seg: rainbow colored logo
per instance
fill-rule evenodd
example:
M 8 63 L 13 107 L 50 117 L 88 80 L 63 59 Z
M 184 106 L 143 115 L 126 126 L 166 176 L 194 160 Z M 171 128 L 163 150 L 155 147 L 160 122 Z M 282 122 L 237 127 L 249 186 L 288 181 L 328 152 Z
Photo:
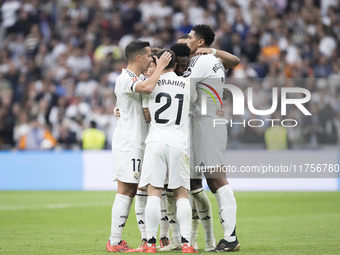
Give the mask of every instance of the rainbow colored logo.
M 203 85 L 209 88 L 217 97 L 221 105 L 222 108 L 222 102 L 220 97 L 215 89 L 211 86 L 207 84 L 199 82 L 196 83 L 202 85 Z M 206 93 L 210 95 L 210 96 L 213 100 L 216 106 L 217 106 L 217 103 L 212 93 L 208 90 L 203 88 L 197 87 L 197 88 L 202 90 L 206 92 Z

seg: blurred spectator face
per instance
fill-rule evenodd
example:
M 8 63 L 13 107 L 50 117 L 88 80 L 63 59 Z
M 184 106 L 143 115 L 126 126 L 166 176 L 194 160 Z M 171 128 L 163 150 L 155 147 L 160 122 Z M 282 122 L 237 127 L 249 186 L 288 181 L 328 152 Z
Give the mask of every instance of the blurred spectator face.
M 66 56 L 64 54 L 60 54 L 60 56 L 58 58 L 58 64 L 61 66 L 65 66 L 66 64 Z
M 314 6 L 313 1 L 314 0 L 305 0 L 304 6 L 305 5 L 307 7 L 313 7 Z
M 39 37 L 39 25 L 38 24 L 34 24 L 33 26 L 32 24 L 31 30 L 31 34 L 35 37 Z
M 121 28 L 122 26 L 122 21 L 120 17 L 118 16 L 113 16 L 112 21 L 112 27 L 116 29 Z
M 241 43 L 241 39 L 239 34 L 238 33 L 234 33 L 232 36 L 232 41 L 233 45 L 239 45 Z
M 38 129 L 39 128 L 39 124 L 36 118 L 32 118 L 29 122 L 30 127 L 33 129 Z
M 175 70 L 174 70 L 176 74 L 176 75 L 181 76 L 182 76 L 184 72 L 188 67 L 190 59 L 189 57 L 176 57 L 176 63 Z
M 27 116 L 27 113 L 25 112 L 21 112 L 19 116 L 20 123 L 27 123 L 27 118 L 28 120 Z
M 243 18 L 241 13 L 239 12 L 238 12 L 235 18 L 235 23 L 238 24 L 243 24 Z
M 327 61 L 328 63 L 326 56 L 322 55 L 321 55 L 319 59 L 319 65 L 323 66 L 327 65 Z
M 41 43 L 39 47 L 39 53 L 44 54 L 48 52 L 48 49 L 46 44 L 45 43 Z
M 103 40 L 103 45 L 110 45 L 111 44 L 111 40 L 110 37 L 105 37 Z
M 232 27 L 229 23 L 225 22 L 224 22 L 220 25 L 222 26 L 220 26 L 224 33 L 228 34 L 231 33 Z
M 27 12 L 25 10 L 21 10 L 20 13 L 19 17 L 20 19 L 20 20 L 24 21 L 28 20 L 29 16 Z
M 23 84 L 26 83 L 27 79 L 26 80 L 26 75 L 24 74 L 20 74 L 18 81 L 19 84 Z
M 19 105 L 20 104 L 17 103 L 13 104 L 12 109 L 12 111 L 13 115 L 18 116 L 20 115 L 20 110 L 21 110 Z
M 333 73 L 338 74 L 340 73 L 340 68 L 338 64 L 339 63 L 334 62 L 336 63 L 333 63 L 332 67 Z
M 81 56 L 81 50 L 82 52 L 81 48 L 77 47 L 75 48 L 74 49 L 74 55 L 78 57 Z
M 5 118 L 3 117 L 7 116 L 8 111 L 6 107 L 1 107 L 0 110 L 0 119 Z
M 83 71 L 80 75 L 80 80 L 83 81 L 87 81 L 89 78 L 89 73 L 87 71 Z

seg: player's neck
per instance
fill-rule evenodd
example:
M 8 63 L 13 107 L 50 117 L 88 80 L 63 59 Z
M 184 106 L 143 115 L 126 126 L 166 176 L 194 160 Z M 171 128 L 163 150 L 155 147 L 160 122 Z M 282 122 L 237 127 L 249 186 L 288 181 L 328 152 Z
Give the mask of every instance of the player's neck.
M 167 68 L 169 69 L 164 69 L 162 73 L 163 74 L 171 72 L 174 72 L 174 69 L 172 68 Z
M 137 76 L 140 76 L 141 75 L 141 71 L 140 71 L 138 66 L 133 64 L 128 64 L 127 68 L 126 69 L 132 72 Z

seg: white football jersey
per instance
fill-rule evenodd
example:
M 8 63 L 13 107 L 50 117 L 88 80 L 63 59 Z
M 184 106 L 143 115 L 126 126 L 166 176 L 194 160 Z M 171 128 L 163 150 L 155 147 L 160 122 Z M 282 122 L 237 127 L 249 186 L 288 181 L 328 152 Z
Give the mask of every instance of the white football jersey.
M 201 55 L 196 56 L 191 59 L 187 70 L 184 72 L 183 77 L 187 77 L 196 84 L 198 98 L 193 107 L 193 116 L 205 116 L 215 118 L 213 119 L 219 118 L 216 114 L 216 110 L 222 107 L 223 88 L 221 86 L 225 80 L 225 69 L 223 65 L 220 60 L 211 54 Z M 206 115 L 202 115 L 202 101 L 203 97 L 206 97 L 206 102 L 207 108 Z
M 148 106 L 151 116 L 151 123 L 148 135 L 146 139 L 146 144 L 155 141 L 164 143 L 187 154 L 187 150 L 188 146 L 187 142 L 188 134 L 188 120 L 190 103 L 195 101 L 197 98 L 197 93 L 194 86 L 190 87 L 190 82 L 188 78 L 179 77 L 173 72 L 168 72 L 161 75 L 157 85 L 154 90 L 150 95 L 148 102 Z
M 135 86 L 137 82 L 141 81 L 134 73 L 124 68 L 116 81 L 115 91 L 117 98 L 117 105 L 119 108 L 120 113 L 120 117 L 117 122 L 117 126 L 114 132 L 112 140 L 112 148 L 116 150 L 125 151 L 129 151 L 135 148 L 144 149 L 145 145 L 145 139 L 147 132 L 147 123 L 144 116 L 142 108 L 142 94 L 135 92 Z

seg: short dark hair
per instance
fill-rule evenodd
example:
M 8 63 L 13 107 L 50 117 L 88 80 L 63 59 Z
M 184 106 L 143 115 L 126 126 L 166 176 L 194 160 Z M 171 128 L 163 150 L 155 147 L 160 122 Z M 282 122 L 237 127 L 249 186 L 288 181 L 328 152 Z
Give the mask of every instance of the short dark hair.
M 190 55 L 191 51 L 187 44 L 183 43 L 176 43 L 172 45 L 170 49 L 175 53 L 176 57 L 189 57 L 190 59 Z
M 92 120 L 91 122 L 90 120 L 90 127 L 92 128 L 96 128 L 97 124 L 96 122 Z
M 134 40 L 133 40 L 126 46 L 125 50 L 125 54 L 127 58 L 129 61 L 133 60 L 135 56 L 139 54 L 143 49 L 144 51 L 146 47 L 150 47 L 150 43 L 146 41 Z
M 188 39 L 189 35 L 187 32 L 186 34 L 184 34 L 180 37 L 178 38 L 181 39 Z
M 171 54 L 172 59 L 171 60 L 168 65 L 165 69 L 172 68 L 174 68 L 176 61 L 176 57 L 175 53 L 171 50 L 167 50 L 163 49 L 159 51 L 154 55 L 158 57 L 156 58 L 160 58 L 164 52 L 170 52 Z
M 206 46 L 210 46 L 213 42 L 215 37 L 215 34 L 213 30 L 210 26 L 204 24 L 200 24 L 195 26 L 192 28 L 192 31 L 195 31 L 195 35 L 200 38 L 203 39 L 204 39 Z
M 156 56 L 157 52 L 163 49 L 156 47 L 153 48 L 151 50 L 153 61 L 156 65 L 157 64 L 156 61 L 155 57 L 153 56 Z

